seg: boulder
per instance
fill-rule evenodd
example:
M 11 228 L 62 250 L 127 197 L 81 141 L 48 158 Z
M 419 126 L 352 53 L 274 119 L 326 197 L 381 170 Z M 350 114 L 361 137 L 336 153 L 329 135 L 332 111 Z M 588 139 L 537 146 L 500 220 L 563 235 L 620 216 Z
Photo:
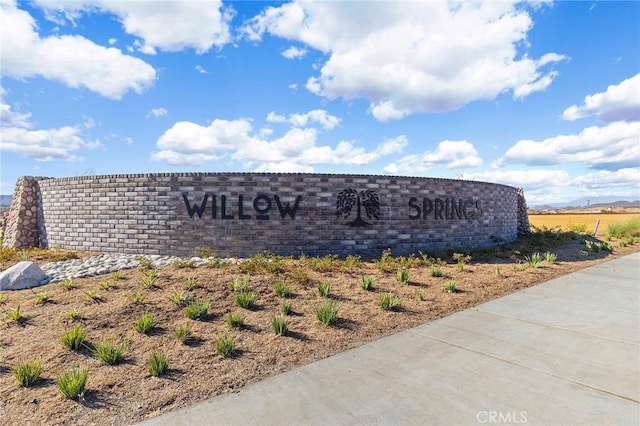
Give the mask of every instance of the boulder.
M 30 288 L 45 284 L 49 281 L 49 277 L 36 263 L 28 261 L 22 261 L 15 265 L 0 273 L 0 290 L 16 290 Z

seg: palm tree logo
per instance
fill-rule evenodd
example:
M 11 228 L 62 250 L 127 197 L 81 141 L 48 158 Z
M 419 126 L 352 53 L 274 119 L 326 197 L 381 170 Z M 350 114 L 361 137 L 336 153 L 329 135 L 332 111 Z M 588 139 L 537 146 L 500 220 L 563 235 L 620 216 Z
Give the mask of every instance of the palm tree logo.
M 362 219 L 362 206 L 368 219 L 378 219 L 380 212 L 379 196 L 373 190 L 364 190 L 359 192 L 354 189 L 345 189 L 339 193 L 336 205 L 336 216 L 342 216 L 346 218 L 350 216 L 352 208 L 356 205 L 356 220 L 347 223 L 348 226 L 359 227 L 369 226 L 372 224 Z

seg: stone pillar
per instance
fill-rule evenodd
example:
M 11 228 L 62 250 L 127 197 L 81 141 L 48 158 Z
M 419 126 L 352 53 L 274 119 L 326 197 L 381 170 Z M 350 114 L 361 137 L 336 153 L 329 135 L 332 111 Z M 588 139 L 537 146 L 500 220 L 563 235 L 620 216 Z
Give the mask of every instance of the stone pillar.
M 524 236 L 529 235 L 531 231 L 528 217 L 526 200 L 524 196 L 523 188 L 517 188 L 517 219 L 518 225 L 517 227 L 518 231 L 518 235 Z
M 35 247 L 39 246 L 38 229 L 38 210 L 37 206 L 38 184 L 36 177 L 24 176 L 18 179 L 15 189 L 13 199 L 6 218 L 2 246 L 9 248 L 20 248 Z

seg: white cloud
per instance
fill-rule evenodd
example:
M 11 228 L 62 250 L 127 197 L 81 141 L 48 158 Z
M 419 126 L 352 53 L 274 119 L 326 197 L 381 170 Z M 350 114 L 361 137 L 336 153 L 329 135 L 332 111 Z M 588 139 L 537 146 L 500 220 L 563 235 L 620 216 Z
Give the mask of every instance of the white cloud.
M 133 139 L 130 137 L 126 137 L 122 139 L 122 141 L 129 145 L 131 145 L 133 143 Z
M 39 130 L 29 130 L 24 128 L 14 127 L 4 127 L 0 128 L 2 143 L 2 151 L 12 152 L 41 161 L 64 160 L 72 161 L 77 159 L 75 152 L 82 149 L 92 149 L 102 146 L 99 142 L 86 140 L 81 131 L 88 126 L 84 124 L 73 126 L 66 126 L 55 129 Z
M 528 205 L 554 202 L 567 197 L 563 193 L 571 184 L 569 173 L 565 170 L 541 169 L 528 169 L 524 170 L 496 171 L 469 174 L 463 173 L 463 179 L 502 184 L 524 189 L 525 197 L 527 201 Z
M 117 38 L 109 38 L 108 40 L 108 44 L 111 45 L 112 45 L 116 44 L 117 40 Z
M 193 165 L 223 158 L 238 146 L 245 146 L 251 144 L 253 140 L 249 135 L 251 128 L 251 120 L 241 119 L 231 121 L 215 119 L 209 126 L 205 127 L 192 122 L 184 121 L 176 123 L 159 138 L 156 145 L 161 150 L 151 156 L 153 160 L 162 160 L 170 164 L 186 164 Z
M 143 53 L 153 52 L 157 49 L 168 51 L 180 51 L 187 48 L 192 48 L 199 54 L 205 53 L 213 47 L 221 47 L 230 41 L 229 23 L 234 15 L 232 9 L 223 7 L 221 0 L 192 1 L 179 2 L 175 1 L 164 1 L 160 3 L 149 1 L 121 1 L 99 0 L 76 2 L 61 2 L 57 0 L 37 0 L 36 3 L 50 13 L 59 13 L 61 18 L 77 17 L 81 13 L 92 13 L 98 11 L 116 15 L 127 33 L 139 37 L 144 41 L 138 45 Z
M 444 165 L 446 169 L 454 169 L 473 168 L 482 165 L 482 161 L 473 145 L 466 141 L 449 141 L 445 140 L 440 142 L 435 151 L 427 151 L 421 155 L 412 155 L 406 156 L 395 162 L 390 164 L 384 168 L 384 171 L 391 174 L 413 174 L 419 172 L 423 172 L 439 165 Z
M 338 117 L 328 114 L 326 110 L 313 110 L 306 113 L 300 114 L 292 114 L 287 117 L 271 112 L 268 115 L 266 120 L 269 122 L 280 123 L 288 123 L 295 127 L 304 127 L 311 123 L 318 123 L 326 130 L 331 130 L 337 126 L 342 121 Z
M 381 101 L 379 102 L 375 102 L 370 105 L 368 112 L 372 115 L 379 121 L 385 122 L 387 121 L 400 119 L 412 113 L 410 109 L 399 109 L 394 105 L 393 101 Z
M 567 170 L 539 169 L 529 169 L 525 170 L 497 171 L 491 171 L 469 174 L 465 173 L 464 178 L 466 179 L 496 183 L 517 187 L 526 187 L 530 189 L 542 189 L 557 185 L 565 186 L 570 184 L 570 178 Z
M 146 44 L 145 44 L 138 40 L 135 40 L 133 46 L 132 51 L 135 50 L 148 55 L 157 55 L 157 52 L 155 48 Z
M 11 43 L 3 43 L 2 52 L 2 75 L 17 78 L 26 78 L 39 75 L 47 79 L 58 81 L 74 88 L 83 86 L 108 98 L 119 99 L 128 91 L 140 93 L 155 82 L 156 72 L 151 66 L 139 59 L 125 55 L 118 49 L 100 46 L 81 36 L 51 36 L 42 38 L 35 32 L 36 24 L 34 20 L 26 11 L 18 9 L 14 1 L 5 0 L 0 3 L 0 39 L 11 40 Z
M 566 120 L 572 121 L 589 116 L 596 116 L 600 121 L 609 122 L 625 120 L 632 121 L 640 121 L 640 73 L 627 79 L 616 85 L 609 85 L 606 91 L 586 96 L 581 106 L 573 105 L 564 111 L 562 117 Z
M 208 71 L 205 69 L 200 65 L 196 65 L 195 68 L 200 74 L 208 74 Z
M 32 127 L 32 122 L 31 124 L 29 120 L 31 116 L 31 113 L 20 113 L 12 110 L 12 106 L 4 103 L 4 88 L 0 85 L 0 121 L 2 126 L 27 128 Z
M 640 122 L 625 122 L 621 121 L 608 124 L 603 127 L 593 126 L 585 129 L 578 134 L 570 135 L 561 135 L 545 139 L 542 141 L 520 140 L 513 146 L 496 162 L 495 166 L 500 167 L 507 164 L 548 165 L 567 163 L 583 163 L 590 168 L 597 169 L 615 169 L 640 166 Z
M 161 107 L 159 108 L 155 108 L 150 110 L 146 117 L 148 117 L 153 116 L 157 118 L 159 117 L 166 116 L 168 112 L 166 108 Z
M 293 83 L 289 85 L 288 84 L 288 88 L 293 90 L 297 90 L 298 86 L 298 84 L 297 83 Z
M 255 169 L 256 172 L 269 173 L 313 173 L 313 167 L 285 161 L 286 162 L 281 162 L 273 163 L 271 162 L 262 164 Z
M 533 93 L 540 91 L 544 91 L 552 82 L 554 78 L 558 75 L 556 71 L 552 71 L 547 74 L 538 78 L 530 83 L 524 84 L 518 87 L 514 91 L 514 98 L 518 99 L 522 99 L 528 96 Z
M 611 191 L 615 191 L 619 189 L 626 190 L 633 187 L 636 197 L 640 197 L 640 170 L 635 168 L 627 168 L 614 171 L 602 170 L 597 172 L 584 175 L 573 179 L 572 184 L 573 184 L 589 191 L 605 191 L 606 195 L 611 195 Z M 626 194 L 633 197 L 633 194 Z
M 305 56 L 307 52 L 307 50 L 306 49 L 302 49 L 294 46 L 292 46 L 287 49 L 281 53 L 283 57 L 287 58 L 288 59 L 299 59 Z
M 263 129 L 253 133 L 250 119 L 224 120 L 217 119 L 207 126 L 203 126 L 190 122 L 179 122 L 165 132 L 156 143 L 159 151 L 152 154 L 152 159 L 174 165 L 200 166 L 208 162 L 225 158 L 249 168 L 262 171 L 270 170 L 289 171 L 311 171 L 316 164 L 342 164 L 358 166 L 368 164 L 384 156 L 401 151 L 408 144 L 404 135 L 385 141 L 371 151 L 357 146 L 351 141 L 341 141 L 334 147 L 327 145 L 321 146 L 317 145 L 318 129 L 292 127 L 282 136 L 268 139 L 272 133 Z M 280 117 L 272 113 L 271 119 Z
M 260 40 L 265 33 L 301 43 L 325 53 L 327 58 L 318 75 L 309 77 L 306 86 L 308 90 L 323 97 L 348 99 L 365 98 L 370 101 L 369 112 L 377 119 L 383 121 L 398 119 L 416 112 L 438 112 L 454 110 L 474 101 L 493 99 L 501 93 L 510 92 L 518 99 L 547 88 L 558 74 L 550 66 L 565 59 L 563 55 L 548 53 L 537 59 L 529 57 L 524 50 L 527 46 L 527 34 L 534 24 L 525 7 L 517 2 L 403 2 L 396 4 L 385 2 L 321 2 L 300 0 L 269 8 L 247 22 L 241 30 L 250 40 Z

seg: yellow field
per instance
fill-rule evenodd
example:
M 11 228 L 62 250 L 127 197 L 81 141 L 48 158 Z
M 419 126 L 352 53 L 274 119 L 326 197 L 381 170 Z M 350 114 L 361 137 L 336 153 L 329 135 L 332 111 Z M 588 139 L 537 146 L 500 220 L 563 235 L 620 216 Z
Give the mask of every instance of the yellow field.
M 529 220 L 531 225 L 539 228 L 541 227 L 554 228 L 559 226 L 564 229 L 569 229 L 569 225 L 578 225 L 585 224 L 586 228 L 585 232 L 592 233 L 595 227 L 597 220 L 600 220 L 597 233 L 598 237 L 606 234 L 608 225 L 612 223 L 621 222 L 625 222 L 632 219 L 640 220 L 640 214 L 622 214 L 600 213 L 578 214 L 572 213 L 570 214 L 558 213 L 556 214 L 549 214 L 529 215 Z

